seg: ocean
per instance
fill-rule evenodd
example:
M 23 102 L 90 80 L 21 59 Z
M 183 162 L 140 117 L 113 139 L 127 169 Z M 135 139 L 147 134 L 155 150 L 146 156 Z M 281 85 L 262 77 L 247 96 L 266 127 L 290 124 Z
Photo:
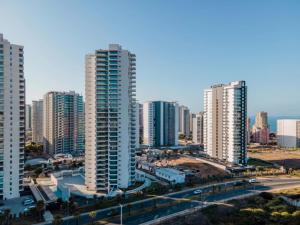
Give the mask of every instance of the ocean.
M 300 119 L 300 116 L 268 116 L 268 120 L 270 128 L 270 132 L 276 132 L 277 130 L 277 120 L 280 119 Z M 250 119 L 251 127 L 254 125 L 255 121 L 255 116 L 250 116 Z

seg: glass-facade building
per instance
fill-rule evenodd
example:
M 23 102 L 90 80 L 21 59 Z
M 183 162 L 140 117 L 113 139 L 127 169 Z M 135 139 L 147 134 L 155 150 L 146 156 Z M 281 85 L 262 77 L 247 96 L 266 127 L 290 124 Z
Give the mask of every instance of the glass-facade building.
M 84 126 L 84 105 L 82 96 L 72 91 L 68 92 L 49 92 L 44 95 L 43 106 L 43 114 L 44 112 L 43 120 L 44 132 L 43 130 L 44 142 L 44 151 L 52 155 L 57 154 L 74 154 L 72 155 L 82 154 L 84 151 L 84 143 L 85 139 Z
M 143 104 L 143 124 L 144 130 L 143 135 L 143 143 L 152 147 L 171 146 L 178 145 L 178 134 L 179 124 L 178 115 L 179 111 L 178 104 L 174 102 L 156 101 L 150 101 Z

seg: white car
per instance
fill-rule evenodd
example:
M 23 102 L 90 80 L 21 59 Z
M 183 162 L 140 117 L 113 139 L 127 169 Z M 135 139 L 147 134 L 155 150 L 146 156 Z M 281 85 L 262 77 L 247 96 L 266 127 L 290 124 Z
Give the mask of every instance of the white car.
M 192 193 L 195 195 L 201 194 L 202 192 L 203 191 L 199 189 L 197 190 L 196 190 Z
M 250 183 L 257 183 L 257 180 L 255 178 L 249 179 L 248 183 L 249 182 Z
M 34 203 L 34 200 L 29 198 L 28 198 L 24 200 L 23 203 L 24 206 L 28 206 Z
M 28 212 L 32 209 L 35 208 L 35 205 L 32 205 L 24 208 L 24 212 Z

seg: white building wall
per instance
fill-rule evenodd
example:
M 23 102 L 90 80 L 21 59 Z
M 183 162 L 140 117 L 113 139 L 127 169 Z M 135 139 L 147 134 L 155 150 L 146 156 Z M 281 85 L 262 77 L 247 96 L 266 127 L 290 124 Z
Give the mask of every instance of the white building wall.
M 154 123 L 153 119 L 154 107 L 152 103 L 150 102 L 145 102 L 143 105 L 143 124 L 144 130 L 143 135 L 143 143 L 146 145 L 153 146 L 154 142 L 153 143 L 154 133 Z
M 204 150 L 209 156 L 218 158 L 234 164 L 245 164 L 246 156 L 246 150 L 247 134 L 246 130 L 247 102 L 247 88 L 244 81 L 236 81 L 226 85 L 216 85 L 204 91 Z
M 3 35 L 0 34 L 1 55 L 0 72 L 4 75 L 0 77 L 3 78 L 3 97 L 0 101 L 2 102 L 0 109 L 3 112 L 1 118 L 3 122 L 1 132 L 3 132 L 2 140 L 0 144 L 0 152 L 4 155 L 0 155 L 0 159 L 3 163 L 3 169 L 0 173 L 0 181 L 1 179 L 0 192 L 1 198 L 6 199 L 16 198 L 20 196 L 20 191 L 23 190 L 23 179 L 24 157 L 25 135 L 25 82 L 23 69 L 23 48 L 22 46 L 10 44 L 7 40 L 3 39 Z
M 118 188 L 126 188 L 135 182 L 135 153 L 138 141 L 138 135 L 137 112 L 135 96 L 135 55 L 126 50 L 122 50 L 121 45 L 111 44 L 108 50 L 96 50 L 95 54 L 91 54 L 86 57 L 86 118 L 87 122 L 86 127 L 86 184 L 89 190 L 95 190 L 98 192 L 108 192 Z M 115 71 L 113 75 L 111 71 Z M 110 63 L 114 61 L 117 63 Z
M 300 118 L 299 120 L 291 119 L 283 119 L 281 120 L 277 120 L 277 134 L 278 146 L 285 148 L 293 148 L 300 147 L 299 145 L 299 141 L 298 141 L 298 145 L 297 143 L 297 139 L 298 140 L 300 140 L 300 134 L 296 131 L 299 130 L 300 124 Z
M 210 89 L 206 89 L 204 92 L 204 121 L 203 125 L 204 133 L 203 131 L 204 143 L 204 152 L 205 150 L 206 154 L 211 155 L 213 154 L 213 142 L 212 135 L 213 129 L 212 118 L 213 112 L 212 114 L 213 109 L 212 100 L 212 90 Z
M 193 130 L 192 129 L 193 136 L 193 143 L 199 144 L 203 144 L 203 124 L 204 116 L 202 112 L 196 114 L 195 115 L 192 120 L 193 122 L 193 126 L 192 124 Z
M 36 143 L 41 144 L 43 143 L 43 123 L 44 125 L 43 116 L 43 112 L 44 114 L 43 107 L 43 100 L 39 100 L 37 101 L 33 101 L 32 104 L 32 111 L 31 115 L 32 127 L 32 141 Z
M 88 189 L 92 191 L 97 191 L 96 168 L 97 165 L 96 160 L 96 150 L 95 152 L 96 146 L 96 90 L 95 75 L 96 59 L 95 55 L 90 54 L 85 57 L 85 100 L 86 98 L 85 105 L 85 183 Z

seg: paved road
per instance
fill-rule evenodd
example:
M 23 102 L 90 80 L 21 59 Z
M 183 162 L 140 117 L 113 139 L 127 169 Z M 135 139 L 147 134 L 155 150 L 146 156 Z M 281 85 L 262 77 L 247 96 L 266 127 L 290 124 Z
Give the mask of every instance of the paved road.
M 264 191 L 269 191 L 277 189 L 288 188 L 296 186 L 300 186 L 300 179 L 294 179 L 284 178 L 280 179 L 276 178 L 272 178 L 268 179 L 259 180 L 261 182 L 242 190 L 236 190 L 223 193 L 219 193 L 211 195 L 204 199 L 199 195 L 194 195 L 195 188 L 150 199 L 141 200 L 134 203 L 130 203 L 130 207 L 125 205 L 123 208 L 123 213 L 127 216 L 123 218 L 123 224 L 130 225 L 134 225 L 143 223 L 176 213 L 188 209 L 203 205 L 202 200 L 209 204 L 227 199 Z M 120 211 L 120 207 L 117 206 L 97 211 L 96 220 L 105 220 L 116 224 L 120 223 L 120 219 L 119 215 Z M 88 213 L 82 215 L 79 222 L 83 225 L 91 222 Z M 64 219 L 63 225 L 75 225 L 76 223 L 72 217 L 68 217 Z M 212 191 L 216 185 L 208 185 L 200 188 L 203 193 Z M 223 190 L 227 187 L 232 186 L 237 182 L 227 182 L 219 185 Z M 139 215 L 135 215 L 136 211 L 140 211 Z M 163 206 L 168 204 L 172 206 L 165 207 Z M 44 223 L 44 225 L 51 225 L 48 223 Z M 131 213 L 129 217 L 129 209 Z M 112 217 L 113 215 L 117 216 Z

